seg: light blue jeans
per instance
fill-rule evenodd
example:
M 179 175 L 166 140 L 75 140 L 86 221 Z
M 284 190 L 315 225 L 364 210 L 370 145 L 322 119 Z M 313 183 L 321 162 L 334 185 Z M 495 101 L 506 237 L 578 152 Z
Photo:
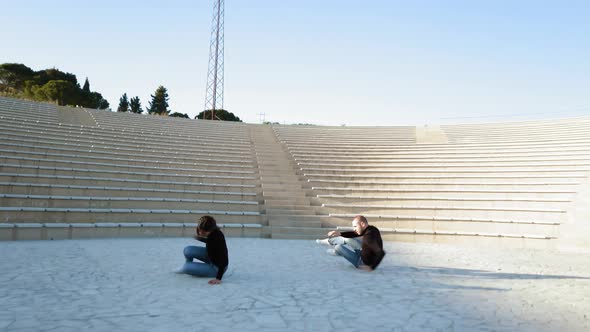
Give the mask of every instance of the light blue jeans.
M 347 238 L 339 236 L 335 237 L 332 237 L 328 239 L 328 243 L 331 245 L 335 246 L 339 244 L 343 244 L 347 245 L 352 249 L 356 249 L 360 250 L 362 246 L 361 237 L 351 238 Z
M 353 265 L 357 268 L 362 264 L 361 257 L 361 250 L 356 248 L 352 248 L 344 244 L 338 244 L 335 248 L 335 252 L 339 255 L 344 257 L 346 259 Z
M 206 277 L 215 278 L 217 275 L 218 267 L 212 264 L 208 256 L 207 251 L 205 247 L 197 246 L 186 246 L 183 251 L 186 261 L 182 268 L 182 272 L 191 275 L 199 277 Z M 201 261 L 202 262 L 193 262 L 194 259 Z

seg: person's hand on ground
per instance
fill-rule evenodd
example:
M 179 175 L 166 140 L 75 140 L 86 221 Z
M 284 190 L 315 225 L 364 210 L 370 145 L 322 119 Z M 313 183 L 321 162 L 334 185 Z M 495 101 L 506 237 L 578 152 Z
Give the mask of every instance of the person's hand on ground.
M 335 230 L 337 231 L 331 231 L 326 234 L 331 237 L 337 236 L 340 236 L 341 235 L 339 231 Z
M 221 280 L 217 279 L 212 279 L 207 282 L 211 285 L 221 284 L 222 282 Z

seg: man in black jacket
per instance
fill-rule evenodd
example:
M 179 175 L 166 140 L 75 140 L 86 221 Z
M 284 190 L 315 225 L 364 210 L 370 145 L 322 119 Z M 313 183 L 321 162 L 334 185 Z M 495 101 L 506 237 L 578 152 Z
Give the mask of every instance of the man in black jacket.
M 194 238 L 202 242 L 206 243 L 206 247 L 198 246 L 188 246 L 184 248 L 184 254 L 186 262 L 181 269 L 176 272 L 184 273 L 200 277 L 214 277 L 215 279 L 209 280 L 208 284 L 220 284 L 224 273 L 226 272 L 229 263 L 228 256 L 228 252 L 224 235 L 217 226 L 214 218 L 210 216 L 202 216 L 199 221 Z M 201 262 L 193 262 L 194 258 Z
M 361 249 L 350 248 L 344 244 L 338 244 L 334 249 L 335 253 L 345 258 L 357 268 L 369 271 L 373 271 L 378 266 L 385 255 L 382 239 L 379 230 L 375 227 L 369 225 L 367 220 L 364 216 L 358 215 L 353 220 L 354 231 L 344 232 L 337 231 L 332 231 L 327 234 L 331 237 L 336 236 L 341 236 L 345 238 L 354 238 L 361 237 Z

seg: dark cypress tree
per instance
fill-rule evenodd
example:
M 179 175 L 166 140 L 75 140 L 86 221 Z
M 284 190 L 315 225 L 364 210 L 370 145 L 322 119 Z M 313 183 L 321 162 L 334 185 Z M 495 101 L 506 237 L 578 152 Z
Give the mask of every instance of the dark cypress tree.
M 130 106 L 127 95 L 125 92 L 120 99 L 119 105 L 117 111 L 118 112 L 128 112 L 129 110 L 129 106 Z
M 149 114 L 164 115 L 168 115 L 170 111 L 168 108 L 169 105 L 168 102 L 169 97 L 166 88 L 160 85 L 155 92 L 155 94 L 151 96 L 152 100 L 149 104 L 147 110 Z
M 88 78 L 86 76 L 85 82 L 83 86 L 82 91 L 85 93 L 90 94 L 90 86 Z
M 143 111 L 142 107 L 141 109 L 141 104 L 140 100 L 138 96 L 137 96 L 130 99 L 130 111 L 133 113 L 141 114 Z

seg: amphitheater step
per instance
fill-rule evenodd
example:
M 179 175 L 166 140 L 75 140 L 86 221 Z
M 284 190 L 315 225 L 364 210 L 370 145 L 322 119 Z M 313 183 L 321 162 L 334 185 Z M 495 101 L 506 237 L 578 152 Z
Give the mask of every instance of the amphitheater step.
M 217 192 L 213 191 L 172 190 L 152 188 L 136 188 L 85 186 L 54 185 L 42 184 L 12 183 L 1 182 L 0 185 L 0 192 L 8 194 L 34 195 L 73 196 L 86 196 L 97 197 L 101 196 L 110 197 L 144 197 L 148 198 L 152 197 L 167 198 L 192 199 L 229 200 L 257 201 L 257 195 L 255 192 L 245 193 L 226 191 L 221 191 Z
M 401 219 L 385 221 L 377 219 L 369 222 L 380 229 L 402 229 L 425 230 L 431 232 L 463 232 L 477 234 L 536 234 L 548 237 L 558 237 L 560 223 L 520 222 L 513 222 L 505 220 L 477 220 L 427 219 L 415 218 L 409 219 L 399 218 Z
M 188 238 L 193 236 L 195 231 L 195 223 L 106 223 L 28 223 L 12 224 L 0 223 L 0 241 L 29 240 L 54 240 L 100 238 L 126 238 L 149 237 L 184 237 Z M 223 230 L 225 237 L 261 237 L 263 227 L 259 224 L 217 224 Z
M 321 227 L 333 229 L 337 227 L 346 226 L 350 226 L 352 218 L 346 217 L 340 217 L 324 215 L 311 214 L 309 215 L 289 215 L 273 216 L 272 220 L 277 219 L 282 220 L 286 218 L 287 219 L 295 224 L 302 224 L 307 223 L 311 221 L 318 221 Z
M 403 233 L 382 232 L 382 239 L 385 241 L 422 243 L 438 243 L 456 245 L 465 245 L 473 247 L 479 247 L 484 249 L 495 248 L 519 248 L 542 249 L 555 249 L 557 245 L 557 239 L 551 239 L 540 237 L 529 237 L 531 238 L 491 235 L 463 235 L 424 233 L 413 233 L 409 232 Z
M 304 206 L 300 208 L 288 208 L 284 209 L 274 208 L 266 208 L 266 215 L 270 217 L 274 216 L 289 215 L 309 215 L 314 213 L 315 211 L 308 207 Z
M 295 183 L 270 183 L 262 182 L 261 186 L 263 191 L 270 192 L 280 192 L 291 191 L 295 192 L 299 191 L 304 192 L 302 188 L 301 184 Z
M 308 199 L 304 198 L 286 197 L 285 199 L 281 199 L 277 197 L 269 196 L 273 199 L 264 199 L 264 205 L 268 208 L 282 208 L 286 207 L 305 206 L 310 207 L 310 202 Z
M 310 218 L 304 220 L 295 218 L 291 216 L 274 216 L 271 218 L 269 218 L 269 226 L 274 227 L 304 227 L 317 228 L 321 228 L 322 222 L 318 218 L 314 218 L 314 216 L 310 216 Z
M 177 222 L 184 223 L 195 222 L 201 216 L 205 214 L 212 215 L 219 223 L 260 223 L 262 216 L 257 213 L 203 210 L 172 210 L 122 209 L 76 209 L 54 208 L 22 208 L 0 207 L 0 215 L 2 215 L 2 221 L 8 223 L 25 223 L 29 222 L 44 223 L 82 223 L 113 222 L 124 223 L 151 222 L 172 223 Z
M 273 200 L 275 199 L 280 200 L 284 200 L 288 198 L 299 199 L 305 199 L 307 196 L 305 191 L 299 190 L 291 190 L 269 189 L 264 189 L 263 187 L 262 194 L 262 195 L 269 199 Z
M 325 237 L 327 233 L 333 229 L 325 229 L 317 227 L 277 227 L 273 226 L 269 227 L 270 231 L 270 237 L 278 239 L 315 239 Z

